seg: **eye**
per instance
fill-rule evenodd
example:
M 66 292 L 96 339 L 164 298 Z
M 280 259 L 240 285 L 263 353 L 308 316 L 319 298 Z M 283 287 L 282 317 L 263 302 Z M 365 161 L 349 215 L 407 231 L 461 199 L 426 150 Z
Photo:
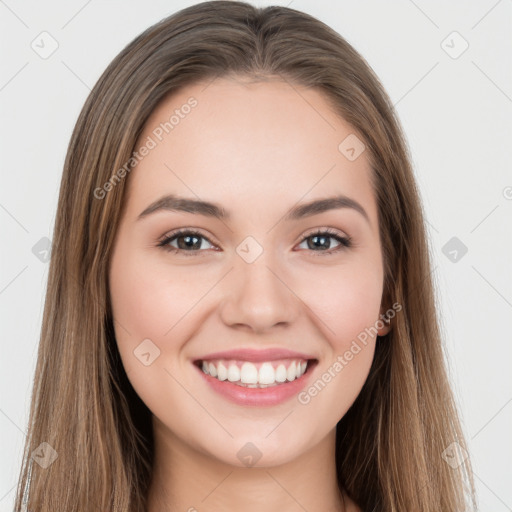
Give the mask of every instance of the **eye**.
M 318 253 L 333 254 L 352 246 L 351 238 L 342 236 L 339 233 L 328 228 L 322 228 L 309 234 L 301 241 L 301 245 L 306 243 L 308 249 L 312 249 L 314 252 Z M 338 246 L 334 249 L 330 249 L 331 239 L 338 241 Z
M 191 229 L 181 229 L 165 236 L 157 245 L 167 251 L 175 253 L 180 253 L 188 256 L 202 252 L 206 249 L 203 244 L 203 241 L 213 246 L 212 242 L 199 231 Z M 336 231 L 326 228 L 321 228 L 302 239 L 301 244 L 307 243 L 307 248 L 317 253 L 332 254 L 352 246 L 351 238 L 342 236 Z M 330 248 L 331 243 L 330 239 L 334 239 L 339 245 L 334 249 Z
M 198 231 L 194 230 L 182 229 L 165 236 L 157 245 L 165 250 L 176 253 L 183 253 L 187 255 L 193 255 L 185 253 L 193 253 L 200 252 L 201 249 L 205 249 L 202 242 L 203 240 L 212 245 L 210 241 Z M 170 245 L 176 241 L 177 245 L 178 246 Z

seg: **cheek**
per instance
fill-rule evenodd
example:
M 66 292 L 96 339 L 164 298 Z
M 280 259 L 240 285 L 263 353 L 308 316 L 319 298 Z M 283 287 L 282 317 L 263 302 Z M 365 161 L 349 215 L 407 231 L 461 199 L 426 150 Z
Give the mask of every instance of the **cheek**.
M 183 370 L 183 365 L 189 364 L 183 350 L 194 331 L 201 323 L 197 316 L 202 312 L 203 299 L 218 279 L 214 271 L 209 272 L 178 265 L 169 265 L 164 259 L 150 258 L 142 251 L 122 250 L 120 246 L 118 251 L 113 253 L 110 280 L 110 289 L 117 346 L 126 372 L 135 389 L 148 406 L 153 403 L 155 397 L 151 390 L 155 388 L 162 390 L 174 385 L 173 381 L 165 370 L 173 374 Z M 151 364 L 145 367 L 142 355 L 149 352 Z
M 189 273 L 178 268 L 172 269 L 167 266 L 145 260 L 142 254 L 138 256 L 132 252 L 130 256 L 116 257 L 114 254 L 110 281 L 111 285 L 111 297 L 115 319 L 127 329 L 132 335 L 134 343 L 139 337 L 162 340 L 187 313 L 205 292 L 208 284 Z
M 114 321 L 114 326 L 117 345 L 125 371 L 133 387 L 142 400 L 154 414 L 167 410 L 171 401 L 183 408 L 189 398 L 173 379 L 182 343 L 188 336 L 181 330 L 186 328 L 187 313 L 191 308 L 206 291 L 199 283 L 192 283 L 182 275 L 178 268 L 172 271 L 146 259 L 135 251 L 123 251 L 121 245 L 113 255 L 110 277 L 110 291 Z
M 164 335 L 169 331 L 175 322 L 174 318 L 178 313 L 180 301 L 171 299 L 170 294 L 179 295 L 179 289 L 166 287 L 165 276 L 160 275 L 154 265 L 145 264 L 135 251 L 123 250 L 122 243 L 113 254 L 110 276 L 110 292 L 114 321 L 114 326 L 117 344 L 126 372 L 130 373 L 134 370 L 141 371 L 141 364 L 136 358 L 139 348 L 146 346 L 155 361 L 161 362 Z M 152 340 L 149 344 L 146 340 Z
M 374 356 L 376 335 L 375 324 L 378 319 L 382 292 L 381 277 L 378 267 L 372 270 L 372 266 L 362 266 L 356 272 L 354 267 L 343 269 L 336 273 L 330 272 L 328 278 L 314 280 L 321 285 L 322 292 L 317 291 L 309 294 L 307 304 L 315 312 L 319 319 L 315 324 L 320 328 L 328 346 L 324 353 L 326 357 L 317 368 L 315 378 L 305 390 L 298 395 L 298 400 L 313 417 L 320 418 L 327 424 L 335 424 L 342 418 L 358 396 L 368 376 Z
M 376 262 L 371 259 L 360 258 L 349 265 L 332 268 L 322 271 L 317 271 L 314 277 L 314 287 L 309 286 L 308 290 L 303 296 L 308 305 L 318 316 L 322 322 L 316 322 L 322 326 L 325 337 L 336 351 L 345 350 L 352 340 L 367 329 L 374 326 L 379 317 L 383 286 L 383 277 L 382 270 Z

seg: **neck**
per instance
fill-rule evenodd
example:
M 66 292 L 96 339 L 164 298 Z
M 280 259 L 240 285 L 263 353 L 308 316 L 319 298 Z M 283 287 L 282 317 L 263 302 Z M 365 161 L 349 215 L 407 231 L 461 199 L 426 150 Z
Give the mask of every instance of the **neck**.
M 164 426 L 154 419 L 155 461 L 148 499 L 148 512 L 167 512 L 173 510 L 192 512 L 211 512 L 221 510 L 243 510 L 247 512 L 302 512 L 306 510 L 320 510 L 334 512 L 345 512 L 344 497 L 339 490 L 335 464 L 335 430 L 331 431 L 320 443 L 292 460 L 278 466 L 266 467 L 237 467 L 223 462 L 195 449 L 176 437 Z

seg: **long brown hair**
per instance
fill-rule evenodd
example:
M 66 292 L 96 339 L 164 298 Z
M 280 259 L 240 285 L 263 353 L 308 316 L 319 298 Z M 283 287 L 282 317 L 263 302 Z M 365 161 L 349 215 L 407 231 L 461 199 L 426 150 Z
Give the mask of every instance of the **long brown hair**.
M 43 319 L 24 456 L 14 510 L 49 511 L 145 511 L 153 460 L 153 442 L 150 411 L 135 393 L 122 366 L 115 340 L 107 277 L 113 243 L 122 210 L 128 176 L 119 179 L 149 115 L 164 97 L 191 83 L 233 74 L 258 79 L 276 78 L 321 91 L 337 113 L 350 124 L 365 142 L 372 169 L 372 183 L 377 201 L 384 270 L 383 305 L 402 304 L 402 310 L 393 318 L 389 334 L 378 338 L 372 369 L 359 397 L 337 425 L 336 462 L 339 483 L 365 511 L 443 512 L 464 511 L 466 499 L 475 508 L 475 491 L 469 458 L 457 465 L 447 463 L 443 454 L 455 448 L 463 455 L 467 449 L 447 376 L 433 290 L 429 249 L 420 198 L 411 168 L 409 150 L 391 102 L 371 67 L 339 34 L 317 19 L 293 9 L 274 6 L 260 9 L 235 0 L 198 3 L 158 22 L 125 47 L 102 74 L 83 107 L 69 143 L 60 190 Z M 115 177 L 106 194 L 97 192 Z

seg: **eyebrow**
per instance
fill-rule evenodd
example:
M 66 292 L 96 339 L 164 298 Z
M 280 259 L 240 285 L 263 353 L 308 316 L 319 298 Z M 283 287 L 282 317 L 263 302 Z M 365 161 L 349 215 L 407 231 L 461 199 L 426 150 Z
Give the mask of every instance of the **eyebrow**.
M 215 203 L 172 195 L 166 195 L 149 205 L 144 211 L 139 214 L 137 221 L 153 213 L 160 211 L 177 211 L 201 215 L 216 218 L 220 220 L 231 220 L 231 215 L 223 207 Z M 369 217 L 366 211 L 360 203 L 344 195 L 338 195 L 336 196 L 314 200 L 310 202 L 297 205 L 290 209 L 284 217 L 284 221 L 292 221 L 323 213 L 334 209 L 349 208 L 358 212 L 370 223 Z

